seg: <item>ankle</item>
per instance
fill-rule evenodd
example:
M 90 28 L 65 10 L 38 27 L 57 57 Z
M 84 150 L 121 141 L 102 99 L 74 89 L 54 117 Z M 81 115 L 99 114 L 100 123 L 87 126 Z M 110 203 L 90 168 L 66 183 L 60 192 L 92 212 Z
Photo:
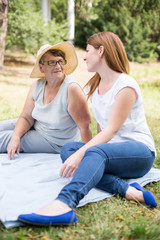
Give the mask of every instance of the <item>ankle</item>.
M 67 212 L 67 211 L 71 211 L 72 209 L 65 203 L 57 199 L 56 201 L 55 199 L 53 203 L 56 204 L 57 208 L 58 208 L 63 211 L 63 210 Z
M 63 202 L 58 200 L 55 200 L 49 204 L 36 212 L 36 214 L 51 216 L 55 216 L 66 213 L 72 210 L 68 205 Z
M 137 189 L 131 186 L 130 185 L 126 193 L 126 199 L 135 201 L 140 202 L 144 202 L 144 199 L 142 191 L 137 190 Z

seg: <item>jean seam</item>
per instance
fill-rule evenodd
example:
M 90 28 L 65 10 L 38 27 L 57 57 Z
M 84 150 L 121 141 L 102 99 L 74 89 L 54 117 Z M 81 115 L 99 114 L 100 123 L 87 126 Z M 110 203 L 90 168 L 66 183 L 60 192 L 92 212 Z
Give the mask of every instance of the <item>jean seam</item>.
M 101 167 L 104 162 L 104 159 L 102 163 L 94 174 L 94 176 L 93 176 L 91 180 L 90 178 L 90 181 L 85 184 L 85 186 L 84 186 L 80 189 L 78 193 L 81 193 L 82 191 L 86 186 L 86 185 L 88 185 L 92 180 Z M 74 201 L 74 199 L 73 198 L 75 194 L 71 197 L 72 201 L 73 203 Z M 88 193 L 87 192 L 87 194 L 88 194 Z
M 149 158 L 154 155 L 156 154 L 152 151 L 151 150 L 150 148 L 143 143 L 138 141 L 135 142 L 138 142 L 144 145 L 148 148 L 149 152 L 149 154 L 152 154 L 145 157 L 143 158 L 148 158 L 149 156 Z M 112 155 L 110 151 L 109 152 L 109 148 L 107 154 L 108 156 L 109 154 L 109 158 L 112 159 L 120 159 L 123 157 L 115 157 L 117 158 L 113 157 L 112 156 Z M 133 156 L 129 157 L 131 158 L 135 157 L 133 158 L 139 158 L 140 157 L 141 159 L 141 156 Z M 100 146 L 101 151 L 106 155 L 106 153 Z M 126 158 L 128 159 L 128 156 L 124 157 L 123 158 L 123 159 Z M 98 146 L 100 145 L 96 145 L 97 148 L 100 148 Z M 127 140 L 126 143 L 128 142 Z M 113 143 L 108 143 L 111 144 Z
M 124 157 L 114 157 L 110 158 L 110 160 L 115 159 L 130 159 L 135 158 L 139 159 L 137 158 L 146 159 L 154 156 L 152 155 L 144 157 L 138 156 Z

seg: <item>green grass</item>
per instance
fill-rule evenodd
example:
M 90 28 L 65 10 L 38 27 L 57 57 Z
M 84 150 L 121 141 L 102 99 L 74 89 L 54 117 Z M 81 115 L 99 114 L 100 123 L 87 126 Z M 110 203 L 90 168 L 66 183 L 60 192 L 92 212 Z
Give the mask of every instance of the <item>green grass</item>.
M 6 229 L 0 224 L 0 240 L 31 240 L 35 239 L 44 240 L 54 239 L 61 240 L 95 240 L 115 240 L 119 239 L 126 240 L 132 240 L 151 239 L 160 240 L 160 182 L 149 184 L 144 188 L 153 192 L 156 198 L 158 205 L 157 209 L 151 209 L 142 204 L 137 204 L 118 197 L 113 197 L 96 203 L 92 203 L 77 209 L 76 213 L 78 218 L 78 224 L 74 226 L 64 227 L 51 227 L 47 228 L 29 227 L 23 227 L 11 229 Z M 131 75 L 137 79 L 140 85 L 143 97 L 145 110 L 147 121 L 155 141 L 157 152 L 157 157 L 155 161 L 154 167 L 160 168 L 160 113 L 159 109 L 160 103 L 160 64 L 147 65 L 147 64 L 136 65 L 132 64 Z M 5 80 L 0 82 L 0 120 L 18 117 L 21 111 L 29 88 L 29 84 L 23 84 L 23 81 L 19 82 L 17 77 L 14 82 L 10 80 L 10 72 L 5 72 Z M 94 117 L 91 126 L 94 136 L 96 133 L 96 123 Z

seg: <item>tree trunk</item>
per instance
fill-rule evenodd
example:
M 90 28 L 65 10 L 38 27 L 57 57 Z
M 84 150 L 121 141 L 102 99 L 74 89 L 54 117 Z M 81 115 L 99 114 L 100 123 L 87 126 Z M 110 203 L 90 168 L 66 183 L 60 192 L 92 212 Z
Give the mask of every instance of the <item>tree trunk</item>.
M 5 42 L 7 30 L 8 18 L 8 10 L 9 0 L 0 0 L 0 69 L 4 68 L 3 67 L 4 58 L 5 50 Z
M 51 20 L 51 9 L 50 4 L 51 0 L 41 0 L 41 7 L 43 16 L 43 20 L 47 23 L 49 23 Z
M 68 41 L 71 41 L 69 42 L 74 43 L 75 31 L 75 12 L 74 14 L 75 9 L 73 8 L 75 8 L 74 4 L 74 0 L 68 0 L 68 8 L 67 12 L 68 24 Z

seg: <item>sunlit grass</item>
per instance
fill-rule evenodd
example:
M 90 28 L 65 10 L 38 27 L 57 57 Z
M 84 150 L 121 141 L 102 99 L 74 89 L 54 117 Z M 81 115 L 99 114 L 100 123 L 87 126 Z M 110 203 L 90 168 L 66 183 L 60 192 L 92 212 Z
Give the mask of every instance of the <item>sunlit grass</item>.
M 1 83 L 0 81 L 0 119 L 3 120 L 13 118 L 17 118 L 20 114 L 24 105 L 25 99 L 26 98 L 29 87 L 26 87 L 19 85 Z
M 138 81 L 144 82 L 148 81 L 149 82 L 156 81 L 154 80 L 160 79 L 160 63 L 146 64 L 148 63 L 144 64 L 132 63 L 130 65 L 130 72 L 131 76 L 135 77 Z

